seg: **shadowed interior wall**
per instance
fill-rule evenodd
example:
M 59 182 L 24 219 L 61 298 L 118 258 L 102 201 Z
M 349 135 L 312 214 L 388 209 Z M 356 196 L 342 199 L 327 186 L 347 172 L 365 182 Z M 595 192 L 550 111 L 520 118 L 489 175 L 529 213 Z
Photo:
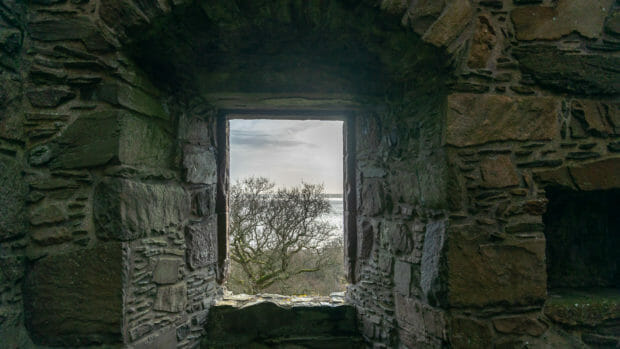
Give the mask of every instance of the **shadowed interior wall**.
M 356 111 L 357 235 L 349 249 L 355 252 L 348 298 L 357 308 L 364 338 L 374 347 L 492 347 L 617 345 L 618 300 L 606 293 L 581 295 L 578 303 L 547 296 L 546 232 L 543 217 L 553 193 L 546 188 L 561 187 L 581 193 L 620 189 L 619 4 L 612 0 L 582 0 L 320 1 L 86 0 L 80 1 L 0 0 L 0 336 L 3 347 L 120 345 L 131 347 L 193 347 L 204 335 L 204 323 L 225 272 L 225 256 L 218 250 L 216 192 L 224 189 L 217 164 L 225 145 L 216 138 L 217 116 L 225 108 L 328 109 L 340 104 Z M 604 303 L 605 307 L 580 307 L 579 315 L 565 305 Z

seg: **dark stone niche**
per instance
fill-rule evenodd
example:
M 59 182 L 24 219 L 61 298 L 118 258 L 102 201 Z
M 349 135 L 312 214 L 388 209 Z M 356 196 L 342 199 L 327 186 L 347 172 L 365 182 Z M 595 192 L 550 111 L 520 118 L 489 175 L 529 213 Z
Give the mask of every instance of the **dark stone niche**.
M 549 289 L 566 288 L 592 288 L 605 287 L 620 288 L 620 219 L 618 208 L 620 204 L 620 190 L 575 191 L 556 188 L 547 188 L 547 197 L 549 201 L 547 212 L 543 217 L 545 226 L 548 281 Z

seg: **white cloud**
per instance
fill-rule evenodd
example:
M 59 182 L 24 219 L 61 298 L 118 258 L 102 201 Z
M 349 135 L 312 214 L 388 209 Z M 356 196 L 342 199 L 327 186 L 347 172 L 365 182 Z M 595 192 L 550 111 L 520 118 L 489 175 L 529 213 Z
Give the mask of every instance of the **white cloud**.
M 342 193 L 343 169 L 342 121 L 327 121 L 307 120 L 303 121 L 281 120 L 230 120 L 230 153 L 231 163 L 230 171 L 232 181 L 249 176 L 264 176 L 272 179 L 280 186 L 290 186 L 299 184 L 302 180 L 311 183 L 324 183 L 328 193 Z

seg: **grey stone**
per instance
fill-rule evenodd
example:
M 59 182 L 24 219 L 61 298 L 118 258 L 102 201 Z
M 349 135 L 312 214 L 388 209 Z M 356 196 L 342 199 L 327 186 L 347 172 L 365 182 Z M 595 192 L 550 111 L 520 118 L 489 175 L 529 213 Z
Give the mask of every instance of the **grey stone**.
M 149 94 L 138 88 L 125 84 L 104 84 L 99 87 L 97 91 L 97 95 L 99 99 L 114 105 L 121 106 L 144 115 L 165 120 L 169 120 L 169 116 L 162 104 L 156 97 Z
M 119 162 L 126 165 L 140 165 L 152 167 L 168 167 L 172 154 L 172 142 L 169 135 L 161 127 L 128 112 L 120 111 L 105 111 L 83 115 L 69 125 L 56 141 L 58 145 L 56 157 L 52 161 L 51 166 L 55 168 L 82 168 L 100 166 L 112 162 Z
M 51 108 L 56 107 L 76 97 L 75 93 L 69 89 L 63 88 L 49 88 L 43 89 L 32 90 L 25 93 L 30 102 L 33 107 L 47 108 Z
M 384 191 L 380 181 L 375 179 L 370 179 L 368 180 L 364 180 L 362 184 L 361 207 L 361 213 L 368 216 L 373 216 L 377 215 L 383 211 L 384 207 Z
M 613 56 L 586 54 L 575 54 L 569 51 L 563 51 L 553 46 L 534 45 L 516 48 L 512 51 L 520 63 L 519 67 L 523 72 L 531 75 L 535 81 L 544 86 L 555 90 L 572 93 L 592 95 L 599 94 L 605 94 L 612 95 L 620 92 L 620 70 L 616 67 L 620 67 L 620 58 Z
M 149 184 L 126 179 L 106 177 L 96 186 L 93 205 L 95 225 L 97 229 L 97 235 L 102 238 L 115 239 L 125 241 L 147 236 L 154 232 L 178 231 L 189 217 L 190 201 L 188 193 L 177 184 L 172 183 L 164 184 Z
M 179 284 L 168 286 L 158 286 L 157 292 L 153 306 L 153 309 L 166 312 L 177 313 L 185 310 L 187 302 L 187 288 L 185 283 L 179 283 Z
M 88 49 L 96 51 L 105 51 L 110 49 L 110 44 L 106 41 L 93 21 L 89 17 L 83 16 L 73 16 L 75 17 L 57 18 L 33 22 L 28 23 L 28 31 L 31 37 L 36 40 L 52 42 L 54 41 L 81 40 Z
M 68 215 L 60 206 L 56 205 L 48 205 L 32 210 L 30 214 L 30 223 L 35 226 L 46 224 L 57 223 L 65 221 L 68 219 Z
M 425 299 L 431 304 L 438 304 L 444 299 L 445 288 L 441 281 L 444 273 L 442 262 L 445 258 L 444 246 L 446 238 L 446 223 L 442 221 L 427 224 L 426 229 L 422 254 L 421 269 L 421 278 L 420 285 Z
M 191 145 L 186 145 L 183 149 L 183 167 L 185 171 L 185 180 L 190 183 L 199 184 L 217 184 L 217 165 L 213 148 Z
M 473 9 L 469 0 L 455 0 L 448 2 L 440 17 L 431 25 L 422 37 L 423 40 L 439 47 L 446 46 L 452 42 L 463 30 L 469 23 L 472 17 Z
M 160 284 L 172 284 L 176 283 L 179 279 L 179 271 L 183 261 L 177 258 L 167 257 L 160 257 L 158 261 L 153 272 L 153 282 Z
M 410 263 L 397 260 L 394 266 L 394 277 L 395 291 L 405 296 L 409 296 L 410 292 L 410 288 L 412 277 L 412 269 Z
M 595 38 L 599 37 L 603 29 L 603 24 L 610 11 L 613 0 L 595 0 L 583 1 L 559 0 L 556 5 L 551 7 L 545 6 L 531 6 L 516 8 L 511 13 L 511 17 L 515 26 L 516 36 L 518 40 L 534 40 L 538 39 L 549 40 L 553 40 L 558 39 L 573 32 L 577 32 L 582 35 L 589 38 Z M 583 15 L 587 12 L 587 16 Z
M 187 260 L 191 268 L 195 269 L 215 263 L 217 260 L 217 227 L 215 215 L 212 216 L 201 221 L 187 226 L 185 235 L 187 248 L 186 247 Z
M 159 331 L 152 334 L 141 340 L 133 345 L 133 349 L 162 349 L 177 348 L 177 341 L 176 332 L 174 328 L 168 328 L 161 331 Z
M 24 301 L 27 326 L 35 342 L 40 345 L 61 346 L 79 346 L 94 343 L 118 343 L 122 342 L 121 331 L 121 324 L 123 316 L 122 285 L 122 251 L 120 243 L 104 243 L 91 248 L 43 258 L 34 262 L 27 274 L 24 290 Z
M 38 166 L 43 165 L 47 163 L 52 159 L 53 153 L 51 147 L 48 145 L 41 145 L 34 148 L 30 151 L 29 159 L 29 163 L 34 166 Z
M 14 160 L 0 157 L 0 241 L 16 238 L 25 234 L 27 227 L 27 220 L 25 207 L 25 203 L 28 192 L 28 187 L 22 176 L 20 164 Z
M 560 137 L 558 117 L 560 102 L 550 97 L 513 97 L 497 95 L 465 94 L 453 94 L 448 97 L 448 103 L 449 107 L 447 120 L 446 143 L 457 146 L 466 146 L 486 143 L 494 141 L 523 140 L 548 140 Z
M 194 192 L 192 199 L 192 214 L 196 216 L 201 217 L 207 216 L 215 213 L 215 190 L 214 186 L 206 186 L 203 188 L 201 188 Z

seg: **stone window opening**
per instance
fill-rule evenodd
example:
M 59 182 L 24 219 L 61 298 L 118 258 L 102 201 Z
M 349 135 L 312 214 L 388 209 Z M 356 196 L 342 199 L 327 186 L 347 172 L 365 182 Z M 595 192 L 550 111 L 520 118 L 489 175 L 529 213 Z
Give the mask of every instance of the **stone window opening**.
M 305 120 L 326 121 L 342 121 L 342 127 L 343 191 L 343 221 L 342 228 L 343 240 L 344 264 L 347 286 L 352 283 L 356 261 L 357 246 L 356 242 L 357 234 L 356 198 L 355 147 L 355 110 L 338 109 L 327 110 L 297 109 L 278 110 L 236 109 L 224 109 L 219 112 L 216 135 L 219 144 L 226 144 L 223 150 L 217 153 L 218 171 L 218 188 L 216 198 L 216 210 L 218 214 L 217 230 L 218 234 L 218 264 L 222 277 L 220 283 L 224 285 L 228 282 L 231 270 L 229 230 L 229 195 L 231 183 L 230 172 L 230 120 L 276 120 L 299 121 Z M 329 297 L 325 295 L 307 298 L 308 301 L 328 301 L 334 303 L 341 303 L 344 295 L 335 293 Z M 281 301 L 288 296 L 276 296 L 272 301 Z M 242 301 L 236 295 L 236 302 Z M 254 298 L 255 294 L 248 297 Z
M 620 243 L 620 216 L 617 211 L 620 206 L 620 189 L 581 191 L 558 187 L 549 187 L 545 190 L 549 202 L 543 220 L 545 227 L 546 244 L 548 297 L 544 309 L 545 315 L 556 324 L 568 331 L 580 334 L 583 342 L 597 347 L 616 343 L 614 336 L 617 332 L 617 319 L 620 308 Z

